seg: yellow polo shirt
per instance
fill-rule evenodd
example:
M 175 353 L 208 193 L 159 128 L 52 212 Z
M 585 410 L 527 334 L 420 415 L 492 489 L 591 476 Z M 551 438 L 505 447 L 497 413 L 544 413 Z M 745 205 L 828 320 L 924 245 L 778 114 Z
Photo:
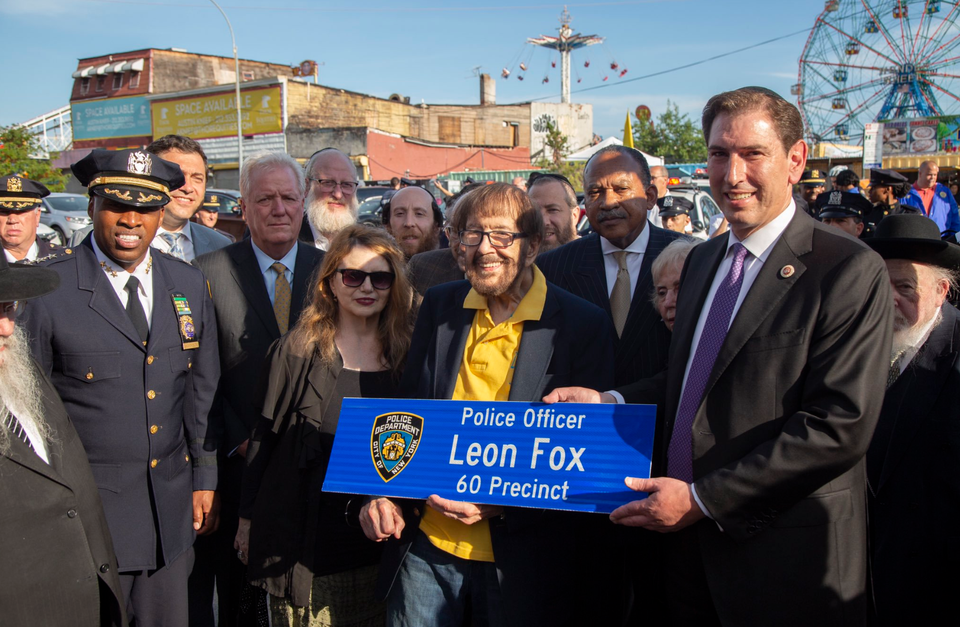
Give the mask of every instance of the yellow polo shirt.
M 499 324 L 494 324 L 487 308 L 486 298 L 471 288 L 463 304 L 463 308 L 477 310 L 468 334 L 452 400 L 508 400 L 518 351 L 525 321 L 539 321 L 542 315 L 546 294 L 546 280 L 537 267 L 533 266 L 534 280 L 530 289 L 520 302 L 512 316 Z M 488 521 L 484 520 L 472 525 L 465 525 L 427 507 L 419 526 L 433 545 L 446 552 L 464 559 L 490 562 L 494 561 Z

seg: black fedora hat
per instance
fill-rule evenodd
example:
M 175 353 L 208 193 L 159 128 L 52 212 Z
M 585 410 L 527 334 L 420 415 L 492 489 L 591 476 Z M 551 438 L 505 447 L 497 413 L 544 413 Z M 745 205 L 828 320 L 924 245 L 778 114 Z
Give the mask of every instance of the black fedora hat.
M 0 253 L 0 302 L 10 302 L 37 298 L 56 290 L 60 284 L 60 277 L 55 271 L 45 268 L 15 264 L 10 266 L 4 254 Z
M 960 246 L 952 244 L 941 239 L 940 229 L 934 221 L 924 216 L 916 214 L 898 214 L 884 217 L 878 225 L 874 237 L 864 241 L 885 259 L 905 259 L 951 269 L 960 269 Z

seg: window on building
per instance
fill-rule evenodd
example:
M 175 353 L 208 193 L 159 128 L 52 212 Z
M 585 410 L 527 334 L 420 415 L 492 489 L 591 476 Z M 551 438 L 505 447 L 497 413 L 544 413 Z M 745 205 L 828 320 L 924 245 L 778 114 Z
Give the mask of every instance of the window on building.
M 81 79 L 80 90 L 80 95 L 85 95 L 89 92 L 90 79 L 89 77 L 85 77 Z
M 101 92 L 104 90 L 105 80 L 106 76 L 98 76 L 97 78 L 95 90 L 97 92 Z
M 136 88 L 139 86 L 140 78 L 140 72 L 132 72 L 128 82 L 128 88 Z
M 117 90 L 121 88 L 123 83 L 123 73 L 116 73 L 113 78 L 113 82 L 112 89 Z

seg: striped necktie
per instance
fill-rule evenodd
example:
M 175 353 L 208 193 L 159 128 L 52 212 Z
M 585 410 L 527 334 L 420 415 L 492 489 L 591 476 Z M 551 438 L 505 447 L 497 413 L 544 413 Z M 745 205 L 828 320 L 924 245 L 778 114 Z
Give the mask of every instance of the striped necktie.
M 6 415 L 2 420 L 4 428 L 8 429 L 16 439 L 22 442 L 35 452 L 35 450 L 24 428 L 14 414 L 7 409 Z

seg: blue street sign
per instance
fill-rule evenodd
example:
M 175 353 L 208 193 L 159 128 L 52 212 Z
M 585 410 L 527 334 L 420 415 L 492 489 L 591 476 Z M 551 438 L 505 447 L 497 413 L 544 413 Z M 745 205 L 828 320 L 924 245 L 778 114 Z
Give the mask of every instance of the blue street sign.
M 450 499 L 485 504 L 608 513 L 621 505 L 644 495 L 627 489 L 622 480 L 627 476 L 649 478 L 655 425 L 656 407 L 641 405 L 559 404 L 433 400 L 344 399 L 323 491 L 422 499 L 434 494 Z

